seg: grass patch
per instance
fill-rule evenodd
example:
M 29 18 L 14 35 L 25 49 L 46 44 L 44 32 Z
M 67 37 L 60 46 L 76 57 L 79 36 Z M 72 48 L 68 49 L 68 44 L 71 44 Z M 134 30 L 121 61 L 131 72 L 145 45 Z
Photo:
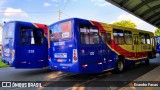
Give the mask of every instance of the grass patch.
M 0 60 L 0 68 L 6 67 L 10 66 L 2 62 L 1 58 Z

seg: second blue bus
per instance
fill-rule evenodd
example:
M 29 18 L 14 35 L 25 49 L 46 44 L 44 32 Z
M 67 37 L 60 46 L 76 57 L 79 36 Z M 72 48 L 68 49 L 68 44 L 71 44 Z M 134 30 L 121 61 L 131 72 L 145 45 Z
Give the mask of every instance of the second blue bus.
M 47 67 L 48 65 L 47 55 L 48 55 L 47 51 L 48 51 L 46 34 L 48 29 L 48 28 L 46 25 L 42 24 L 28 22 L 18 21 L 12 21 L 5 23 L 3 27 L 2 45 L 2 61 L 16 68 L 40 68 Z

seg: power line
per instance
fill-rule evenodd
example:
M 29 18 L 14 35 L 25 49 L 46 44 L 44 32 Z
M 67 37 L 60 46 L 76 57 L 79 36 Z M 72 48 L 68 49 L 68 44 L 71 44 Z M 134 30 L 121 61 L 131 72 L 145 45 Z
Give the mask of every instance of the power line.
M 67 1 L 67 2 L 61 11 L 61 12 L 65 11 L 63 10 L 66 9 L 67 5 L 68 5 L 70 0 Z
M 63 12 L 66 7 L 69 3 L 69 0 L 68 0 L 64 7 L 60 10 L 59 8 L 58 13 L 58 19 L 60 22 L 61 14 L 67 15 L 65 16 L 71 17 Z
M 71 17 L 69 15 L 63 12 L 61 12 L 62 14 L 68 17 Z

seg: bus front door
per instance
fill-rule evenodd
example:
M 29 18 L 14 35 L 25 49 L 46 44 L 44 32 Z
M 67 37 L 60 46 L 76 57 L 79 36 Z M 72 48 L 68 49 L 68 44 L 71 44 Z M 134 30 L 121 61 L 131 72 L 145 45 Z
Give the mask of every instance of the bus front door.
M 111 35 L 112 34 L 103 32 L 101 33 L 102 39 L 102 50 L 101 48 L 102 56 L 101 58 L 103 62 L 103 69 L 104 71 L 110 69 L 112 69 L 114 67 L 114 63 L 112 59 L 112 53 L 110 47 L 109 49 L 111 42 Z
M 82 72 L 87 73 L 95 73 L 102 72 L 102 66 L 101 53 L 100 49 L 101 51 L 101 43 L 99 39 L 98 30 L 98 28 L 96 27 L 91 27 L 81 26 L 80 28 L 81 40 L 80 51 L 81 49 L 81 54 L 80 58 L 81 56 L 82 70 L 81 68 Z
M 138 36 L 139 35 L 135 34 L 133 36 L 133 42 L 132 49 L 134 53 L 133 58 L 133 59 L 138 58 Z

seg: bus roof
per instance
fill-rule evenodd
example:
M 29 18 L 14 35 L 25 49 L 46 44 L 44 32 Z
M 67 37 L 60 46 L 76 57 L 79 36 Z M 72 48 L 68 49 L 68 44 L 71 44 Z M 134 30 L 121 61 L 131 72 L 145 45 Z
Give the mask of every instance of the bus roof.
M 131 28 L 119 26 L 114 25 L 110 24 L 109 23 L 109 27 L 116 28 L 120 28 L 125 30 L 129 30 L 134 31 L 132 30 L 137 30 L 141 32 L 142 31 L 143 32 L 152 33 L 154 33 L 149 31 L 137 29 L 135 28 Z
M 139 32 L 141 32 L 153 34 L 154 33 L 149 31 L 137 29 L 124 27 L 120 26 L 116 26 L 111 24 L 101 22 L 90 20 L 78 18 L 68 18 L 70 19 L 66 19 L 59 21 L 58 21 L 48 26 L 51 26 L 55 24 L 61 23 L 69 20 L 84 20 L 98 23 L 102 25 L 104 27 L 109 28 L 115 28 L 125 30 L 135 31 L 136 30 Z M 110 29 L 110 30 L 111 30 L 112 29 Z
M 16 23 L 27 26 L 39 28 L 43 29 L 45 34 L 47 33 L 47 28 L 48 30 L 47 25 L 43 24 L 30 22 L 20 21 L 10 21 L 5 24 L 10 23 Z

